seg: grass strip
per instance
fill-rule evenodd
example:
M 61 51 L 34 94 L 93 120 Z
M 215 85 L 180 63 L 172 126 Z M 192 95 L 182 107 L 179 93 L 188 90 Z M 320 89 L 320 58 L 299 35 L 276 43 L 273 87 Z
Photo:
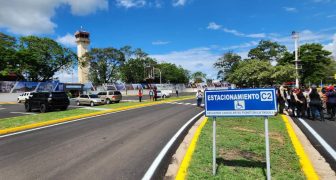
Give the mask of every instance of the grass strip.
M 212 122 L 211 117 L 204 127 L 201 133 L 193 156 L 187 172 L 187 179 L 249 179 L 253 180 L 266 178 L 265 142 L 264 131 L 264 119 L 255 117 L 238 118 L 217 118 L 216 134 L 217 160 L 217 176 L 212 176 Z M 300 164 L 287 132 L 286 127 L 280 116 L 269 118 L 270 155 L 271 161 L 271 175 L 273 179 L 305 179 L 304 173 L 302 172 Z
M 192 96 L 182 96 L 180 97 L 175 97 L 164 99 L 154 102 L 147 101 L 145 102 L 124 102 L 113 104 L 97 106 L 94 108 L 99 108 L 110 109 L 106 110 L 97 112 L 96 110 L 84 109 L 81 108 L 77 109 L 70 109 L 66 111 L 57 111 L 45 113 L 41 113 L 34 115 L 29 115 L 6 118 L 0 119 L 0 130 L 28 125 L 50 121 L 64 118 L 68 118 L 85 115 L 91 115 L 89 114 L 95 115 L 102 114 L 119 110 L 124 110 L 128 108 L 144 107 L 149 105 L 158 104 L 192 98 Z

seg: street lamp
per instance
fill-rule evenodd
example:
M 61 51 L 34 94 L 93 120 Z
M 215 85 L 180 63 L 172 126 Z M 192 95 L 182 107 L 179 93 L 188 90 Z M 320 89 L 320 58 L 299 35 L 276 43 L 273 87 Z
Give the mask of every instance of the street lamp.
M 301 61 L 298 59 L 298 44 L 299 36 L 298 32 L 293 31 L 292 34 L 292 39 L 294 39 L 295 56 L 295 61 L 294 59 L 295 64 L 296 74 L 296 88 L 299 88 L 299 70 L 300 68 L 298 63 Z

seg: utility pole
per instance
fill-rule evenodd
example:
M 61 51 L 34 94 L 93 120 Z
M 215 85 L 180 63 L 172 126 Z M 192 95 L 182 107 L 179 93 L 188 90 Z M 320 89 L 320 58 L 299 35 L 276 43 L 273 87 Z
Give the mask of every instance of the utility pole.
M 295 56 L 295 61 L 294 59 L 295 64 L 296 74 L 296 85 L 295 83 L 296 88 L 299 88 L 299 69 L 302 69 L 299 66 L 299 62 L 300 60 L 298 58 L 298 46 L 299 34 L 297 32 L 293 31 L 292 34 L 292 39 L 294 39 Z

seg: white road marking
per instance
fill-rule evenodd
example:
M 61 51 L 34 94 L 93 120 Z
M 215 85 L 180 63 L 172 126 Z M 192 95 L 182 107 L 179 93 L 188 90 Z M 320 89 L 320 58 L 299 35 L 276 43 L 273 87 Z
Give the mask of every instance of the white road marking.
M 36 113 L 20 112 L 9 112 L 13 114 L 18 114 L 31 115 L 36 115 Z
M 7 109 L 5 108 L 0 108 L 0 110 Z
M 185 103 L 185 105 L 191 105 L 191 103 Z
M 155 171 L 165 155 L 171 147 L 176 140 L 180 135 L 186 128 L 190 123 L 194 121 L 197 117 L 203 113 L 205 112 L 203 111 L 201 112 L 192 118 L 180 128 L 177 132 L 164 147 L 159 154 L 155 159 L 148 170 L 147 171 L 143 177 L 142 180 L 150 180 L 152 177 Z
M 98 111 L 105 110 L 111 110 L 108 108 L 101 108 L 89 107 L 85 107 L 82 109 L 95 110 L 100 110 Z
M 198 104 L 196 103 L 192 104 L 192 105 L 196 106 Z
M 319 142 L 325 149 L 334 159 L 335 161 L 336 159 L 336 153 L 334 149 L 320 136 L 317 132 L 302 119 L 300 118 L 298 118 L 299 120 L 308 130 Z

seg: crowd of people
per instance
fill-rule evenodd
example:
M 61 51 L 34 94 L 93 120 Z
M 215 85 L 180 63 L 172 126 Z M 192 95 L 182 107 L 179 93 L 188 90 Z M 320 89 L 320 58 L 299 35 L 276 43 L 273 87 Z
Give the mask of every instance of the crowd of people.
M 310 87 L 304 88 L 292 88 L 284 86 L 280 86 L 277 90 L 277 95 L 279 107 L 279 113 L 283 113 L 286 112 L 290 115 L 294 117 L 303 117 L 308 118 L 314 120 L 319 120 L 324 121 L 325 119 L 329 119 L 335 121 L 336 107 L 336 92 L 334 86 L 329 86 L 318 88 L 314 84 Z

